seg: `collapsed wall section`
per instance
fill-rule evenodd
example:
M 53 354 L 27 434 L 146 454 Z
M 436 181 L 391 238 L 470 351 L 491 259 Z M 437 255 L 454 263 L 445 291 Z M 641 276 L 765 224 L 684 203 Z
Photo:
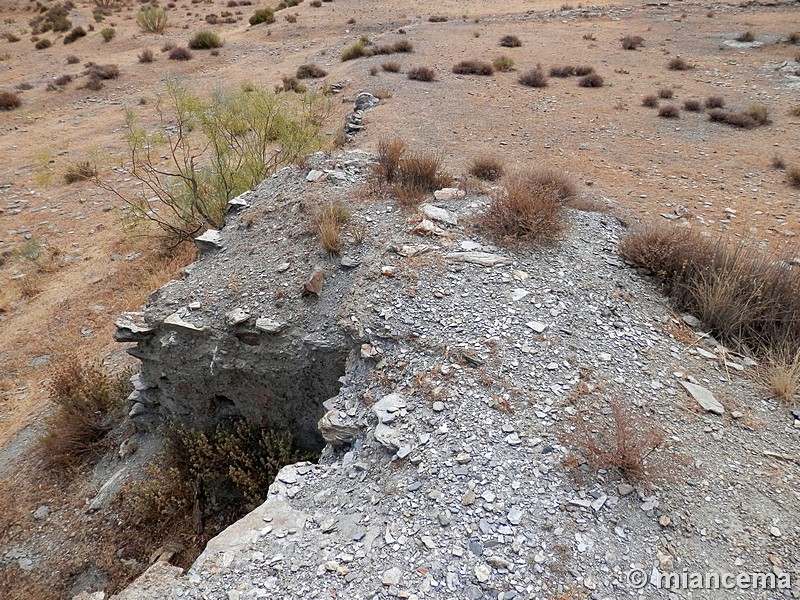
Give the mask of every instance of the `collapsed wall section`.
M 323 402 L 337 394 L 351 350 L 361 344 L 347 324 L 348 302 L 358 269 L 323 250 L 313 234 L 309 218 L 318 206 L 337 196 L 346 201 L 369 161 L 363 153 L 347 153 L 342 160 L 325 163 L 321 156 L 314 157 L 321 177 L 313 182 L 306 177 L 306 169 L 287 168 L 232 203 L 233 210 L 223 231 L 206 233 L 198 244 L 205 251 L 181 281 L 172 281 L 151 296 L 143 312 L 122 314 L 118 320 L 115 340 L 137 344 L 127 351 L 141 361 L 141 372 L 134 380 L 130 416 L 139 430 L 156 431 L 166 420 L 176 420 L 181 426 L 207 430 L 230 418 L 243 418 L 253 424 L 292 432 L 300 449 L 319 450 L 325 445 L 316 425 L 325 412 Z M 306 284 L 312 276 L 320 280 L 324 293 L 313 293 Z

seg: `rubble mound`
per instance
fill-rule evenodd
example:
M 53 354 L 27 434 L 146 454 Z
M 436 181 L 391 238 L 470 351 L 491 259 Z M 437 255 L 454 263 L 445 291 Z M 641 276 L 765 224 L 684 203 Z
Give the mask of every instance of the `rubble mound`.
M 284 466 L 263 505 L 213 539 L 188 573 L 155 585 L 152 577 L 125 592 L 132 598 L 490 598 L 494 599 L 672 597 L 665 575 L 679 573 L 766 573 L 779 585 L 798 567 L 798 464 L 792 461 L 798 432 L 779 405 L 751 380 L 754 367 L 706 334 L 694 335 L 670 309 L 651 278 L 623 262 L 616 249 L 625 228 L 609 214 L 569 211 L 570 230 L 553 246 L 515 250 L 491 244 L 468 219 L 485 208 L 488 197 L 451 190 L 436 194 L 418 212 L 401 210 L 390 199 L 366 201 L 364 179 L 373 159 L 356 150 L 332 157 L 313 155 L 306 166 L 285 169 L 237 201 L 226 226 L 185 278 L 154 293 L 143 314 L 122 318 L 117 338 L 138 343 L 130 352 L 143 361 L 132 414 L 143 430 L 170 416 L 200 426 L 232 414 L 290 429 L 309 447 L 323 448 L 319 462 Z M 669 458 L 664 478 L 648 482 L 626 481 L 613 469 L 591 470 L 569 441 L 578 422 L 609 415 L 612 398 L 634 419 L 662 430 L 668 443 L 651 458 Z M 320 247 L 309 224 L 314 208 L 335 198 L 347 203 L 353 214 L 341 256 L 330 255 Z M 764 590 L 741 588 L 736 597 L 761 598 Z M 769 593 L 789 598 L 798 588 Z

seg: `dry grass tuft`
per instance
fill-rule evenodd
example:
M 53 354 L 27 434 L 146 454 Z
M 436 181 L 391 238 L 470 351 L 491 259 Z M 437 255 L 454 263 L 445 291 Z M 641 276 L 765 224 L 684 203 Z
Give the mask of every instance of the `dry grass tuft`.
M 495 181 L 503 176 L 505 170 L 502 162 L 498 157 L 486 155 L 474 158 L 470 164 L 469 173 L 479 179 L 487 181 Z
M 402 66 L 397 62 L 392 61 L 388 62 L 382 63 L 381 67 L 385 72 L 396 73 L 400 72 Z
M 686 60 L 678 56 L 676 56 L 669 60 L 667 65 L 669 70 L 683 71 L 692 69 L 693 65 L 689 64 Z
M 708 325 L 714 333 L 735 346 L 762 352 L 795 352 L 800 346 L 800 269 L 789 267 L 764 252 L 749 246 L 734 246 L 705 237 L 693 229 L 664 225 L 635 228 L 621 242 L 620 251 L 626 259 L 653 272 L 662 282 L 673 303 L 679 310 L 691 313 Z
M 488 76 L 492 75 L 494 72 L 494 68 L 492 64 L 476 60 L 467 60 L 457 63 L 452 69 L 453 74 L 468 74 Z
M 537 169 L 532 171 L 515 173 L 507 177 L 504 182 L 504 189 L 494 192 L 491 196 L 491 203 L 486 211 L 478 220 L 479 226 L 497 239 L 505 243 L 524 245 L 535 245 L 554 242 L 567 225 L 563 217 L 564 202 L 577 194 L 574 183 L 562 173 L 549 169 Z
M 639 48 L 644 45 L 644 40 L 641 36 L 635 35 L 625 35 L 621 40 L 622 47 L 626 50 L 635 50 Z
M 598 88 L 603 87 L 604 81 L 603 77 L 596 73 L 592 73 L 581 78 L 578 83 L 579 87 L 592 88 Z
M 658 94 L 659 98 L 665 99 L 669 99 L 673 98 L 674 94 L 674 91 L 670 88 L 662 88 L 658 90 Z
M 500 46 L 512 48 L 517 47 L 521 47 L 522 43 L 519 37 L 515 35 L 506 35 L 501 38 L 500 42 Z
M 496 70 L 502 72 L 507 72 L 512 70 L 515 63 L 513 59 L 505 55 L 501 55 L 493 60 L 493 65 Z
M 793 353 L 785 351 L 775 351 L 767 353 L 765 368 L 761 371 L 761 378 L 776 398 L 793 404 L 800 389 L 800 348 Z
M 296 74 L 296 79 L 306 79 L 321 78 L 325 77 L 329 73 L 317 65 L 313 64 L 305 64 L 298 67 Z
M 720 108 L 724 108 L 725 102 L 723 98 L 719 96 L 708 96 L 705 102 L 705 107 L 709 109 Z
M 97 176 L 97 170 L 95 166 L 87 161 L 70 164 L 67 169 L 64 175 L 64 181 L 66 184 L 70 184 L 91 179 Z
M 703 108 L 703 105 L 701 101 L 697 99 L 689 99 L 683 102 L 683 106 L 684 110 L 691 112 L 702 112 Z
M 575 66 L 566 65 L 568 66 L 552 67 L 550 68 L 549 73 L 551 77 L 563 78 L 567 78 L 575 75 Z
M 436 80 L 436 74 L 434 70 L 430 68 L 426 67 L 416 67 L 409 70 L 407 74 L 408 79 L 413 80 L 427 82 L 431 82 Z
M 787 170 L 786 174 L 787 180 L 793 187 L 800 188 L 800 167 L 794 166 Z
M 341 201 L 333 201 L 320 208 L 313 216 L 313 225 L 321 245 L 329 252 L 333 254 L 339 254 L 343 246 L 342 235 L 342 228 L 350 219 L 351 215 L 349 210 Z
M 519 83 L 528 87 L 541 88 L 547 87 L 548 83 L 548 77 L 544 70 L 537 67 L 526 72 L 519 77 Z
M 680 117 L 680 111 L 677 106 L 673 104 L 669 104 L 660 108 L 658 112 L 658 116 L 665 118 L 671 118 L 676 119 Z
M 657 108 L 659 104 L 659 100 L 658 96 L 654 94 L 646 95 L 642 100 L 642 105 L 649 108 Z
M 382 193 L 389 189 L 402 205 L 412 206 L 417 204 L 425 194 L 435 191 L 450 184 L 452 179 L 442 168 L 442 157 L 437 154 L 425 154 L 409 152 L 406 145 L 401 139 L 382 139 L 378 146 L 378 159 L 371 178 L 371 184 L 377 193 Z
M 22 102 L 18 94 L 13 92 L 5 91 L 0 91 L 0 110 L 12 110 L 21 106 Z

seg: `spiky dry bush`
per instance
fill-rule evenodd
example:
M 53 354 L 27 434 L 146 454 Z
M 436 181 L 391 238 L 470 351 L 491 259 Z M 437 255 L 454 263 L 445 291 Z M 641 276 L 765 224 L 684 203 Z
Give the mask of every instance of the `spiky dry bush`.
M 642 98 L 642 105 L 649 108 L 657 108 L 659 105 L 659 99 L 657 95 L 653 94 L 649 94 Z
M 594 67 L 587 65 L 579 65 L 574 68 L 574 75 L 581 77 L 593 74 L 595 71 Z
M 177 47 L 169 51 L 168 57 L 169 60 L 183 61 L 187 61 L 191 59 L 193 55 L 190 50 L 184 47 Z
M 5 91 L 0 91 L 0 110 L 12 110 L 21 106 L 22 102 L 18 94 L 13 92 Z
M 663 225 L 651 225 L 632 230 L 621 242 L 620 251 L 626 259 L 653 272 L 662 282 L 673 303 L 679 310 L 691 313 L 703 321 L 719 336 L 735 346 L 744 346 L 759 352 L 795 352 L 800 346 L 800 269 L 788 267 L 763 251 L 749 246 L 727 244 L 723 241 L 704 237 L 694 229 Z
M 604 83 L 603 77 L 596 73 L 593 73 L 581 78 L 578 83 L 579 87 L 592 88 L 598 88 L 603 87 Z
M 793 187 L 800 188 L 800 167 L 794 166 L 787 170 L 786 174 L 787 180 Z
M 469 173 L 475 177 L 487 181 L 495 181 L 499 179 L 503 176 L 505 169 L 501 160 L 495 156 L 487 155 L 483 155 L 478 157 L 473 158 L 469 167 Z
M 398 73 L 401 69 L 401 65 L 397 62 L 392 61 L 388 62 L 382 63 L 381 67 L 384 71 L 392 73 Z
M 500 42 L 500 46 L 505 47 L 513 48 L 514 47 L 519 47 L 523 45 L 519 37 L 515 35 L 506 35 L 501 38 Z
M 528 87 L 541 88 L 547 87 L 548 83 L 548 77 L 544 70 L 537 67 L 526 72 L 519 77 L 519 83 Z
M 667 65 L 668 69 L 673 70 L 680 71 L 689 70 L 693 68 L 693 66 L 680 56 L 676 56 L 669 60 Z
M 503 188 L 492 193 L 491 202 L 485 213 L 477 219 L 480 227 L 502 243 L 529 246 L 554 242 L 567 225 L 563 215 L 564 202 L 576 195 L 575 184 L 564 174 L 551 169 L 536 169 L 531 171 L 513 173 L 505 178 Z
M 71 184 L 76 182 L 89 180 L 97 176 L 97 170 L 95 166 L 87 161 L 75 163 L 69 165 L 64 175 L 64 180 L 66 184 Z
M 707 97 L 705 103 L 705 107 L 709 109 L 720 108 L 724 108 L 725 102 L 723 98 L 719 96 L 712 96 Z
M 96 362 L 84 363 L 70 357 L 55 370 L 47 390 L 51 401 L 56 404 L 56 410 L 48 420 L 47 432 L 41 439 L 42 457 L 52 466 L 64 472 L 74 471 L 88 460 L 98 455 L 103 446 L 102 440 L 113 425 L 116 411 L 121 408 L 126 392 L 125 379 L 112 377 Z
M 148 48 L 142 50 L 137 56 L 139 63 L 152 63 L 155 59 L 153 51 Z
M 651 483 L 658 480 L 674 478 L 678 470 L 678 458 L 663 432 L 653 424 L 652 420 L 639 413 L 637 409 L 619 397 L 613 397 L 608 400 L 608 411 L 580 407 L 576 415 L 570 422 L 570 430 L 564 436 L 565 445 L 578 453 L 592 470 L 615 470 L 626 479 L 636 483 Z
M 313 64 L 305 64 L 298 67 L 296 74 L 297 79 L 303 79 L 322 78 L 328 75 L 326 71 L 317 65 Z
M 687 99 L 683 104 L 684 110 L 691 112 L 700 112 L 704 109 L 701 101 L 697 99 Z
M 575 67 L 570 65 L 565 66 L 551 67 L 549 73 L 551 77 L 563 78 L 567 78 L 575 75 Z
M 621 40 L 622 47 L 626 50 L 635 50 L 639 48 L 644 45 L 644 40 L 641 36 L 635 35 L 625 35 Z
M 747 43 L 752 42 L 756 40 L 756 36 L 753 32 L 748 30 L 740 34 L 736 37 L 736 41 Z
M 492 64 L 476 60 L 466 60 L 460 62 L 453 66 L 452 71 L 455 74 L 470 74 L 488 76 L 492 75 L 494 72 L 494 68 Z
M 669 99 L 673 98 L 674 94 L 674 91 L 670 88 L 662 88 L 658 90 L 658 94 L 659 98 L 665 99 Z
M 769 352 L 760 368 L 760 377 L 770 390 L 774 397 L 790 403 L 794 402 L 800 389 L 800 348 L 793 353 L 785 350 Z
M 660 117 L 667 118 L 680 118 L 680 111 L 676 105 L 672 104 L 667 104 L 659 109 L 658 114 Z
M 425 82 L 431 82 L 436 80 L 436 74 L 434 70 L 428 67 L 414 67 L 407 72 L 408 79 L 413 80 Z
M 749 115 L 743 112 L 720 109 L 713 109 L 708 111 L 709 119 L 712 122 L 724 123 L 742 129 L 752 129 L 758 126 L 757 121 Z

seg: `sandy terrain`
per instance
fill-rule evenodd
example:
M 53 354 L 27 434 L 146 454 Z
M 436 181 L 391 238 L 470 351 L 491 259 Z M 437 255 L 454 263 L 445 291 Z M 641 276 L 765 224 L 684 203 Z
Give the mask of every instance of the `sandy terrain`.
M 262 3 L 228 8 L 225 1 L 177 2 L 164 35 L 143 34 L 133 18 L 140 5 L 128 2 L 95 24 L 92 3 L 78 0 L 68 16 L 74 24 L 95 29 L 71 45 L 62 44 L 63 34 L 43 34 L 54 42 L 49 49 L 35 51 L 28 22 L 34 15 L 32 3 L 0 1 L 0 33 L 20 36 L 18 43 L 0 39 L 0 91 L 10 91 L 27 82 L 20 109 L 0 112 L 0 264 L 0 446 L 37 419 L 48 406 L 44 390 L 49 368 L 72 351 L 119 366 L 127 359 L 110 337 L 116 313 L 139 305 L 150 290 L 171 277 L 190 256 L 153 260 L 154 241 L 123 236 L 112 197 L 87 183 L 63 184 L 61 176 L 68 165 L 98 153 L 104 158 L 104 176 L 124 188 L 128 183 L 110 168 L 125 156 L 122 129 L 126 108 L 147 122 L 155 122 L 155 100 L 168 77 L 179 77 L 196 90 L 226 89 L 248 81 L 272 87 L 303 63 L 314 62 L 329 71 L 327 82 L 348 82 L 341 95 L 335 97 L 328 129 L 332 138 L 359 90 L 388 92 L 391 96 L 367 114 L 366 129 L 353 144 L 372 151 L 387 136 L 403 137 L 414 148 L 439 150 L 453 174 L 463 174 L 471 158 L 490 152 L 512 166 L 551 165 L 572 175 L 587 191 L 613 199 L 642 217 L 689 209 L 684 219 L 715 234 L 742 236 L 778 251 L 798 254 L 795 236 L 800 228 L 800 193 L 772 163 L 775 154 L 800 167 L 800 118 L 788 112 L 800 104 L 800 46 L 786 43 L 787 36 L 800 28 L 800 4 L 785 2 L 769 6 L 690 2 L 652 6 L 620 1 L 598 7 L 569 9 L 553 1 L 447 1 L 435 4 L 415 1 L 338 0 L 315 7 L 306 2 L 278 13 L 275 24 L 250 27 L 247 19 Z M 720 95 L 732 109 L 758 103 L 768 107 L 773 123 L 749 131 L 709 122 L 707 114 L 681 111 L 679 120 L 660 118 L 656 110 L 640 105 L 643 96 L 671 87 L 677 106 L 689 99 Z M 592 65 L 605 81 L 603 88 L 578 88 L 577 78 L 551 79 L 548 88 L 533 89 L 518 84 L 519 74 L 540 64 L 546 69 L 565 64 Z M 189 62 L 170 61 L 158 50 L 167 42 L 184 46 L 191 34 L 202 27 L 220 33 L 225 43 L 216 56 L 198 50 Z M 414 45 L 414 53 L 341 62 L 340 51 L 364 33 L 377 43 L 409 39 Z M 516 70 L 487 77 L 452 74 L 452 66 L 463 59 L 491 60 L 502 54 L 514 58 Z M 122 74 L 99 91 L 82 90 L 85 61 L 117 64 Z M 409 81 L 403 73 L 369 72 L 387 60 L 396 60 L 404 69 L 425 65 L 437 70 L 437 82 Z M 14 253 L 37 241 L 58 254 L 42 273 Z M 623 50 L 619 39 L 628 33 L 644 37 L 644 47 L 634 51 Z M 209 26 L 204 17 L 228 11 L 242 20 Z M 695 67 L 688 71 L 669 71 L 667 61 L 678 54 Z M 60 91 L 48 91 L 47 84 L 67 73 L 76 78 Z M 508 33 L 521 38 L 521 48 L 501 48 L 497 41 Z M 156 62 L 140 65 L 136 56 L 145 47 L 155 51 Z M 756 44 L 731 43 L 746 30 L 755 33 Z M 104 43 L 99 30 L 113 26 L 117 35 Z M 448 18 L 443 22 L 429 22 L 433 14 Z M 23 295 L 26 280 L 36 293 Z M 80 58 L 77 64 L 67 64 L 69 54 Z

